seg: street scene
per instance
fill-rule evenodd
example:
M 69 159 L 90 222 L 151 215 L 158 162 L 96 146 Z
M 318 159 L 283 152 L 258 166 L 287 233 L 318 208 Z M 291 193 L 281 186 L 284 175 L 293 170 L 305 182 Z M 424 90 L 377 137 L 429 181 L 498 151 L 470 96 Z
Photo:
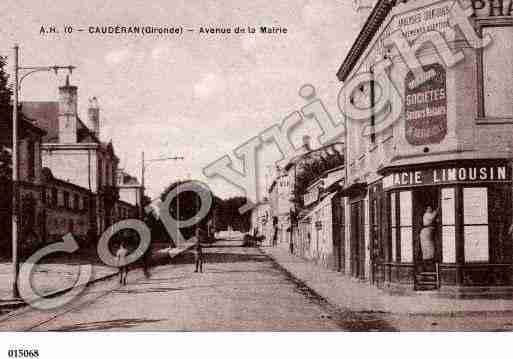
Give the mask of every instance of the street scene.
M 174 7 L 163 1 L 151 8 L 137 2 L 125 8 L 97 3 L 103 10 L 62 2 L 63 12 L 71 14 L 65 25 L 59 13 L 37 4 L 34 9 L 10 4 L 14 15 L 0 20 L 0 55 L 0 332 L 199 332 L 240 331 L 288 332 L 513 331 L 513 0 L 356 0 L 290 1 L 286 6 L 263 4 L 184 4 Z M 5 31 L 25 16 L 29 25 L 18 33 Z
M 130 271 L 126 287 L 120 284 L 116 277 L 98 283 L 92 286 L 80 297 L 66 306 L 50 311 L 39 311 L 28 308 L 14 311 L 2 318 L 0 324 L 4 330 L 27 331 L 305 331 L 324 331 L 475 330 L 510 331 L 513 325 L 513 309 L 510 303 L 482 303 L 488 305 L 485 311 L 476 310 L 478 303 L 469 303 L 458 312 L 451 312 L 453 303 L 446 303 L 427 300 L 417 307 L 418 313 L 407 312 L 405 308 L 411 307 L 415 298 L 399 301 L 391 311 L 366 309 L 368 299 L 362 300 L 356 295 L 347 293 L 343 302 L 334 298 L 335 290 L 322 297 L 312 287 L 322 290 L 318 283 L 307 285 L 312 279 L 312 272 L 305 276 L 305 271 L 311 270 L 307 264 L 275 250 L 243 247 L 240 235 L 215 242 L 205 249 L 205 264 L 203 273 L 194 272 L 194 255 L 190 252 L 183 253 L 170 264 L 155 267 L 150 278 L 145 277 L 141 270 Z M 445 312 L 430 313 L 432 307 L 445 308 Z M 384 301 L 394 298 L 380 298 Z M 357 288 L 353 283 L 351 290 Z

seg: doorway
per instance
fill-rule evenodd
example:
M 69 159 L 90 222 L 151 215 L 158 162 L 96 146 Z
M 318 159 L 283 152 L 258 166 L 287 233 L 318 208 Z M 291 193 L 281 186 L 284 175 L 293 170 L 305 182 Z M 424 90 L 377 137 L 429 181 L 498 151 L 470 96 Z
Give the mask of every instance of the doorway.
M 364 224 L 364 214 L 363 201 L 359 201 L 351 204 L 351 223 L 350 238 L 351 246 L 350 244 L 351 260 L 351 275 L 356 278 L 365 279 L 365 247 Z
M 345 242 L 345 211 L 343 199 L 342 197 L 335 197 L 332 201 L 332 219 L 333 227 L 332 225 L 333 235 L 333 254 L 334 258 L 333 269 L 339 272 L 344 272 L 345 264 L 344 256 Z
M 422 189 L 414 190 L 412 199 L 413 205 L 413 223 L 414 245 L 414 261 L 417 266 L 429 267 L 427 268 L 418 268 L 423 270 L 427 269 L 434 270 L 435 263 L 439 262 L 441 257 L 440 242 L 440 228 L 438 219 L 440 218 L 440 197 L 439 188 L 435 187 L 423 187 Z M 433 223 L 434 228 L 432 236 L 433 236 L 434 251 L 433 260 L 427 261 L 423 261 L 422 247 L 420 241 L 420 233 L 424 226 L 423 218 L 428 206 L 438 213 Z

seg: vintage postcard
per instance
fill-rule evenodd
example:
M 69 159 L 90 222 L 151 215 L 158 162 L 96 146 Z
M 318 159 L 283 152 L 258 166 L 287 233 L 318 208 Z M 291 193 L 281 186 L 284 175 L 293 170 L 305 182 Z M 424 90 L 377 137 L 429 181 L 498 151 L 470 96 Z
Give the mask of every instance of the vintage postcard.
M 513 0 L 414 0 L 166 1 L 55 1 L 25 2 L 6 0 L 0 6 L 0 329 L 4 332 L 240 332 L 509 331 L 513 329 Z M 38 357 L 34 350 L 12 346 L 6 357 Z

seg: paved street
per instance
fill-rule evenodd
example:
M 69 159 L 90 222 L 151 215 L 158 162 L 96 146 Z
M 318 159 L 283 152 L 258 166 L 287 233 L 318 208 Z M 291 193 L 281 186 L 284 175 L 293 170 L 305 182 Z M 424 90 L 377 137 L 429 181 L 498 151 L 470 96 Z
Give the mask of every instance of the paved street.
M 206 249 L 205 273 L 193 273 L 192 253 L 186 253 L 176 260 L 175 264 L 157 267 L 150 279 L 145 279 L 139 272 L 130 274 L 128 286 L 120 287 L 114 279 L 95 285 L 73 304 L 53 312 L 19 311 L 13 318 L 0 322 L 1 329 L 8 330 L 183 330 L 333 330 L 351 329 L 342 327 L 335 309 L 295 281 L 258 249 L 240 247 L 240 241 L 219 241 L 212 247 Z M 371 325 L 383 325 L 371 321 Z
M 372 304 L 373 296 L 360 288 L 364 283 L 350 285 L 339 278 L 330 278 L 332 286 L 320 286 L 315 278 L 322 277 L 315 269 L 319 267 L 271 249 L 243 248 L 238 240 L 223 240 L 206 249 L 205 273 L 194 273 L 192 252 L 186 252 L 173 259 L 173 263 L 154 268 L 150 279 L 146 279 L 140 270 L 130 272 L 128 285 L 121 288 L 116 278 L 99 282 L 87 288 L 81 296 L 67 305 L 52 311 L 37 311 L 27 307 L 0 318 L 0 330 L 65 331 L 94 331 L 117 330 L 198 331 L 221 330 L 331 331 L 350 330 L 354 331 L 437 330 L 511 330 L 513 326 L 513 313 L 509 311 L 477 311 L 431 314 L 421 313 L 413 314 L 406 311 L 409 302 L 418 301 L 420 306 L 425 299 L 396 297 L 396 307 L 403 306 L 403 310 L 395 312 L 382 312 L 382 305 L 373 309 L 365 306 Z M 471 301 L 467 305 L 486 305 L 486 301 Z M 336 287 L 338 282 L 345 283 L 347 288 Z M 334 290 L 339 297 L 330 295 Z M 347 291 L 359 293 L 360 299 L 354 294 Z M 428 300 L 424 305 L 433 306 Z M 314 288 L 321 297 L 309 288 Z

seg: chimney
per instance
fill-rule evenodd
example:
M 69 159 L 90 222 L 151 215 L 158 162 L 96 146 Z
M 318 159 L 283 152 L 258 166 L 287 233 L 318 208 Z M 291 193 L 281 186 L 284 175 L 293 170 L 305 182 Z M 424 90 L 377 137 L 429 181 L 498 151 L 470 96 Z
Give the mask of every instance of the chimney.
M 123 169 L 118 168 L 116 172 L 117 181 L 117 185 L 119 186 L 123 185 L 124 179 L 124 173 Z
M 58 135 L 60 143 L 77 143 L 77 87 L 70 85 L 69 80 L 69 75 L 68 75 L 64 86 L 59 87 L 59 96 L 58 113 L 59 131 Z
M 311 143 L 311 137 L 309 135 L 305 135 L 302 137 L 303 145 L 303 146 L 307 152 L 312 150 Z
M 100 139 L 100 129 L 99 108 L 98 101 L 96 97 L 92 97 L 94 98 L 89 99 L 88 118 L 89 124 L 97 139 Z
M 376 2 L 376 0 L 353 0 L 353 5 L 356 13 L 359 26 L 360 31 L 361 30 L 370 14 Z

